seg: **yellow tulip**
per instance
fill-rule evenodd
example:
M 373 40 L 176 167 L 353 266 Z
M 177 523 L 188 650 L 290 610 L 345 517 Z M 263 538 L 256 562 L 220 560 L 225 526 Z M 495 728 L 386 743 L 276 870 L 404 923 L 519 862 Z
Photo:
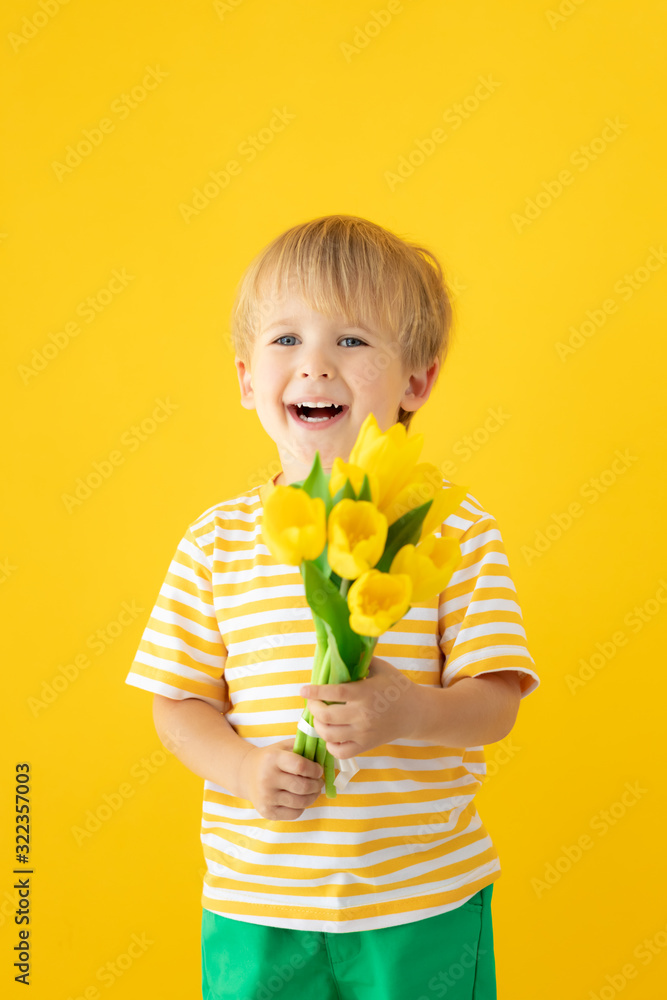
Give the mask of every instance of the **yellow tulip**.
M 410 475 L 390 505 L 383 510 L 386 515 L 390 524 L 397 520 L 407 512 L 427 502 L 434 499 L 443 486 L 443 478 L 436 465 L 429 463 L 419 463 L 410 471 Z M 429 514 L 434 505 L 432 503 Z
M 416 546 L 412 545 L 404 545 L 394 556 L 389 570 L 390 574 L 404 574 L 410 577 L 413 587 L 411 603 L 426 601 L 443 591 L 447 585 L 457 564 L 461 559 L 460 547 L 456 537 L 437 537 L 431 534 Z
M 467 494 L 467 487 L 449 485 L 436 491 L 434 501 L 428 511 L 422 526 L 419 540 L 423 541 L 434 531 L 440 529 L 442 524 L 450 515 L 456 511 Z
M 336 503 L 330 512 L 328 522 L 328 562 L 335 573 L 342 578 L 353 581 L 376 564 L 382 556 L 387 538 L 388 526 L 386 518 L 373 503 L 346 498 Z
M 385 573 L 372 568 L 352 583 L 347 595 L 350 616 L 349 621 L 351 629 L 361 635 L 372 636 L 380 636 L 405 615 L 409 608 L 412 594 L 412 582 L 409 575 L 397 573 Z
M 276 485 L 265 500 L 262 528 L 262 539 L 271 553 L 277 561 L 290 565 L 299 565 L 304 560 L 313 560 L 319 556 L 325 547 L 327 535 L 326 528 L 326 511 L 324 501 L 318 497 L 312 498 L 304 489 L 290 486 Z
M 443 478 L 437 466 L 430 463 L 421 463 L 415 466 L 410 478 L 390 506 L 383 510 L 390 525 L 407 512 L 431 500 L 431 505 L 423 522 L 418 541 L 423 540 L 434 531 L 439 529 L 443 521 L 459 507 L 461 500 L 465 498 L 467 491 L 466 487 L 445 487 Z
M 331 498 L 333 497 L 344 487 L 347 480 L 349 479 L 352 487 L 357 495 L 363 484 L 365 470 L 359 466 L 352 463 L 346 463 L 338 456 L 334 460 L 330 475 L 329 486 Z M 378 493 L 375 474 L 369 472 L 369 483 L 371 491 L 371 497 Z
M 399 423 L 393 424 L 385 434 L 381 431 L 374 415 L 370 413 L 365 419 L 360 429 L 349 459 L 350 463 L 359 466 L 371 476 L 375 476 L 375 493 L 371 482 L 372 499 L 383 513 L 389 508 L 398 494 L 410 480 L 424 441 L 424 434 L 407 435 L 405 426 Z

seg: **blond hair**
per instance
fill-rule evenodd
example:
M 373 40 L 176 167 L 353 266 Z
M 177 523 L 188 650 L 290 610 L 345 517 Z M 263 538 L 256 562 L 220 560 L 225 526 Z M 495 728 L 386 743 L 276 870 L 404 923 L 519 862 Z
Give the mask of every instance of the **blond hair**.
M 260 301 L 273 291 L 279 292 L 295 279 L 297 295 L 313 309 L 329 317 L 340 315 L 352 326 L 362 322 L 391 334 L 397 341 L 404 369 L 408 373 L 430 368 L 438 356 L 443 363 L 450 344 L 453 325 L 452 298 L 439 261 L 429 249 L 403 239 L 371 221 L 352 215 L 329 215 L 295 225 L 272 240 L 248 265 L 238 286 L 231 314 L 231 337 L 234 350 L 247 367 L 250 363 L 261 316 Z M 399 407 L 398 420 L 408 428 L 414 413 Z M 383 370 L 378 356 L 378 374 Z

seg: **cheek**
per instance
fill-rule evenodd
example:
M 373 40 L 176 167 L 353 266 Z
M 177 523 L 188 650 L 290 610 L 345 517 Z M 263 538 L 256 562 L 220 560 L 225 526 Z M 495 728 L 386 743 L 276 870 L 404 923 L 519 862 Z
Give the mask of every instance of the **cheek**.
M 383 401 L 386 406 L 388 397 L 393 397 L 400 383 L 385 354 L 375 353 L 364 358 L 360 357 L 355 365 L 350 369 L 349 376 L 354 387 L 375 400 Z
M 389 417 L 393 415 L 393 388 L 385 384 L 379 384 L 371 380 L 365 386 L 359 395 L 364 411 L 373 413 L 383 431 L 387 429 L 386 424 Z
M 255 367 L 253 374 L 253 385 L 257 390 L 267 395 L 273 395 L 277 393 L 282 397 L 281 374 L 281 369 L 279 363 L 271 364 L 264 360 Z

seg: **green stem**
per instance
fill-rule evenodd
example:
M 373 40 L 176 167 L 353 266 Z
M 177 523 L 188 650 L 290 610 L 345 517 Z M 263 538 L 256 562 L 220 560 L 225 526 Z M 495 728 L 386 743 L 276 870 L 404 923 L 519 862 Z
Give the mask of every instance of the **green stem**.
M 328 750 L 326 744 L 326 740 L 319 738 L 317 741 L 317 747 L 315 759 L 320 763 L 323 768 L 323 772 L 325 781 L 325 792 L 327 797 L 336 797 L 337 793 L 334 783 L 334 757 Z M 330 651 L 328 646 L 327 647 L 321 665 L 319 673 L 319 684 L 325 684 L 329 682 L 330 672 Z
M 329 678 L 330 656 L 328 646 L 324 651 L 321 644 L 318 640 L 316 648 L 311 676 L 312 685 L 326 684 Z M 323 742 L 326 751 L 326 741 L 321 741 L 319 737 L 308 736 L 301 729 L 297 729 L 293 751 L 310 760 L 316 760 L 318 743 Z M 301 716 L 308 724 L 313 725 L 313 717 L 309 709 L 305 707 Z
M 319 677 L 321 664 L 323 656 L 323 650 L 321 644 L 317 642 L 311 674 L 311 683 L 316 683 L 315 678 Z M 306 745 L 307 736 L 302 730 L 297 728 L 297 731 L 293 748 L 293 752 L 306 757 Z M 301 717 L 312 725 L 312 717 L 305 707 Z
M 328 647 L 327 647 L 317 669 L 313 670 L 313 678 L 312 683 L 317 685 L 322 684 L 328 684 L 330 665 L 330 652 Z M 316 758 L 318 743 L 322 742 L 319 737 L 306 735 L 305 740 L 305 746 L 303 754 L 307 759 L 315 760 Z M 308 709 L 304 709 L 304 716 L 309 724 L 313 726 L 313 718 L 311 713 Z M 324 740 L 325 746 L 326 751 L 326 744 Z
M 317 744 L 315 760 L 321 765 L 324 771 L 325 762 L 325 758 L 328 752 L 326 746 L 326 741 L 318 738 Z
M 314 759 L 316 747 L 318 739 L 309 735 L 304 734 L 304 747 L 302 752 L 302 756 L 310 760 Z M 313 717 L 310 711 L 306 708 L 303 713 L 302 717 L 309 725 L 313 726 Z
M 315 760 L 323 767 L 326 796 L 331 798 L 336 797 L 337 791 L 334 782 L 335 778 L 334 759 L 333 755 L 327 750 L 326 741 L 318 737 L 307 736 L 301 729 L 297 730 L 293 751 L 308 759 Z M 323 643 L 326 633 L 321 623 L 315 620 L 317 639 L 316 648 L 310 682 L 314 685 L 323 685 L 329 683 L 330 669 L 330 651 L 328 645 Z M 342 579 L 340 586 L 341 595 L 345 596 L 351 584 L 352 580 Z M 312 726 L 313 722 L 312 714 L 306 706 L 301 717 Z M 366 659 L 362 676 L 366 675 L 368 663 L 372 655 L 372 651 Z
M 293 752 L 303 756 L 303 752 L 305 747 L 305 742 L 306 734 L 302 730 L 297 728 L 297 731 L 293 747 Z
M 336 797 L 337 793 L 337 790 L 334 784 L 334 772 L 333 755 L 327 752 L 324 765 L 325 791 L 327 797 Z
M 355 673 L 356 673 L 355 680 L 359 680 L 364 679 L 367 675 L 370 662 L 373 657 L 374 651 L 378 640 L 375 638 L 363 655 L 357 666 Z
M 323 655 L 318 673 L 318 678 L 315 683 L 319 685 L 327 684 L 329 681 L 330 667 L 330 648 L 327 646 Z

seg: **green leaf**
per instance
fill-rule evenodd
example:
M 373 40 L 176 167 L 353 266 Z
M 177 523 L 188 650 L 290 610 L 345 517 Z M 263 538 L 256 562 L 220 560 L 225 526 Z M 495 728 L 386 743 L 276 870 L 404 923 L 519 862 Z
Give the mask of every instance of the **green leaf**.
M 327 518 L 332 505 L 332 500 L 329 489 L 329 475 L 325 473 L 322 467 L 319 452 L 320 451 L 316 451 L 312 466 L 310 471 L 303 483 L 302 488 L 312 497 L 318 497 L 323 500 L 325 507 L 325 513 Z
M 313 612 L 332 628 L 337 638 L 338 648 L 343 661 L 354 666 L 359 660 L 363 650 L 362 638 L 349 627 L 349 609 L 346 599 L 328 578 L 320 570 L 315 561 L 303 561 L 304 583 L 307 601 Z
M 325 575 L 321 573 L 314 560 L 304 560 L 304 584 L 307 600 L 314 613 L 337 630 L 344 627 L 349 616 L 347 603 L 341 593 Z
M 318 648 L 322 651 L 325 650 L 328 640 L 325 623 L 321 617 L 313 611 L 312 613 L 316 632 L 317 642 L 316 653 Z
M 372 502 L 372 498 L 369 479 L 367 474 L 364 472 L 364 478 L 359 493 L 357 497 L 358 500 Z
M 430 499 L 423 504 L 409 511 L 390 525 L 388 531 L 387 540 L 384 553 L 374 568 L 384 572 L 388 572 L 394 557 L 401 547 L 407 544 L 416 544 L 419 538 L 424 520 L 434 500 Z
M 356 495 L 349 479 L 346 479 L 344 484 L 332 498 L 332 507 L 334 506 L 343 499 L 356 499 Z
M 335 635 L 330 626 L 325 622 L 328 637 L 330 660 L 329 684 L 347 683 L 351 680 L 350 670 L 341 657 Z
M 364 472 L 364 478 L 358 494 L 355 491 L 349 479 L 346 479 L 344 486 L 339 489 L 332 499 L 332 506 L 344 499 L 348 498 L 356 500 L 362 500 L 372 502 L 369 479 L 367 474 Z
M 313 562 L 318 568 L 324 577 L 329 578 L 331 571 L 328 561 L 328 544 L 325 543 L 325 546 L 320 554 Z

